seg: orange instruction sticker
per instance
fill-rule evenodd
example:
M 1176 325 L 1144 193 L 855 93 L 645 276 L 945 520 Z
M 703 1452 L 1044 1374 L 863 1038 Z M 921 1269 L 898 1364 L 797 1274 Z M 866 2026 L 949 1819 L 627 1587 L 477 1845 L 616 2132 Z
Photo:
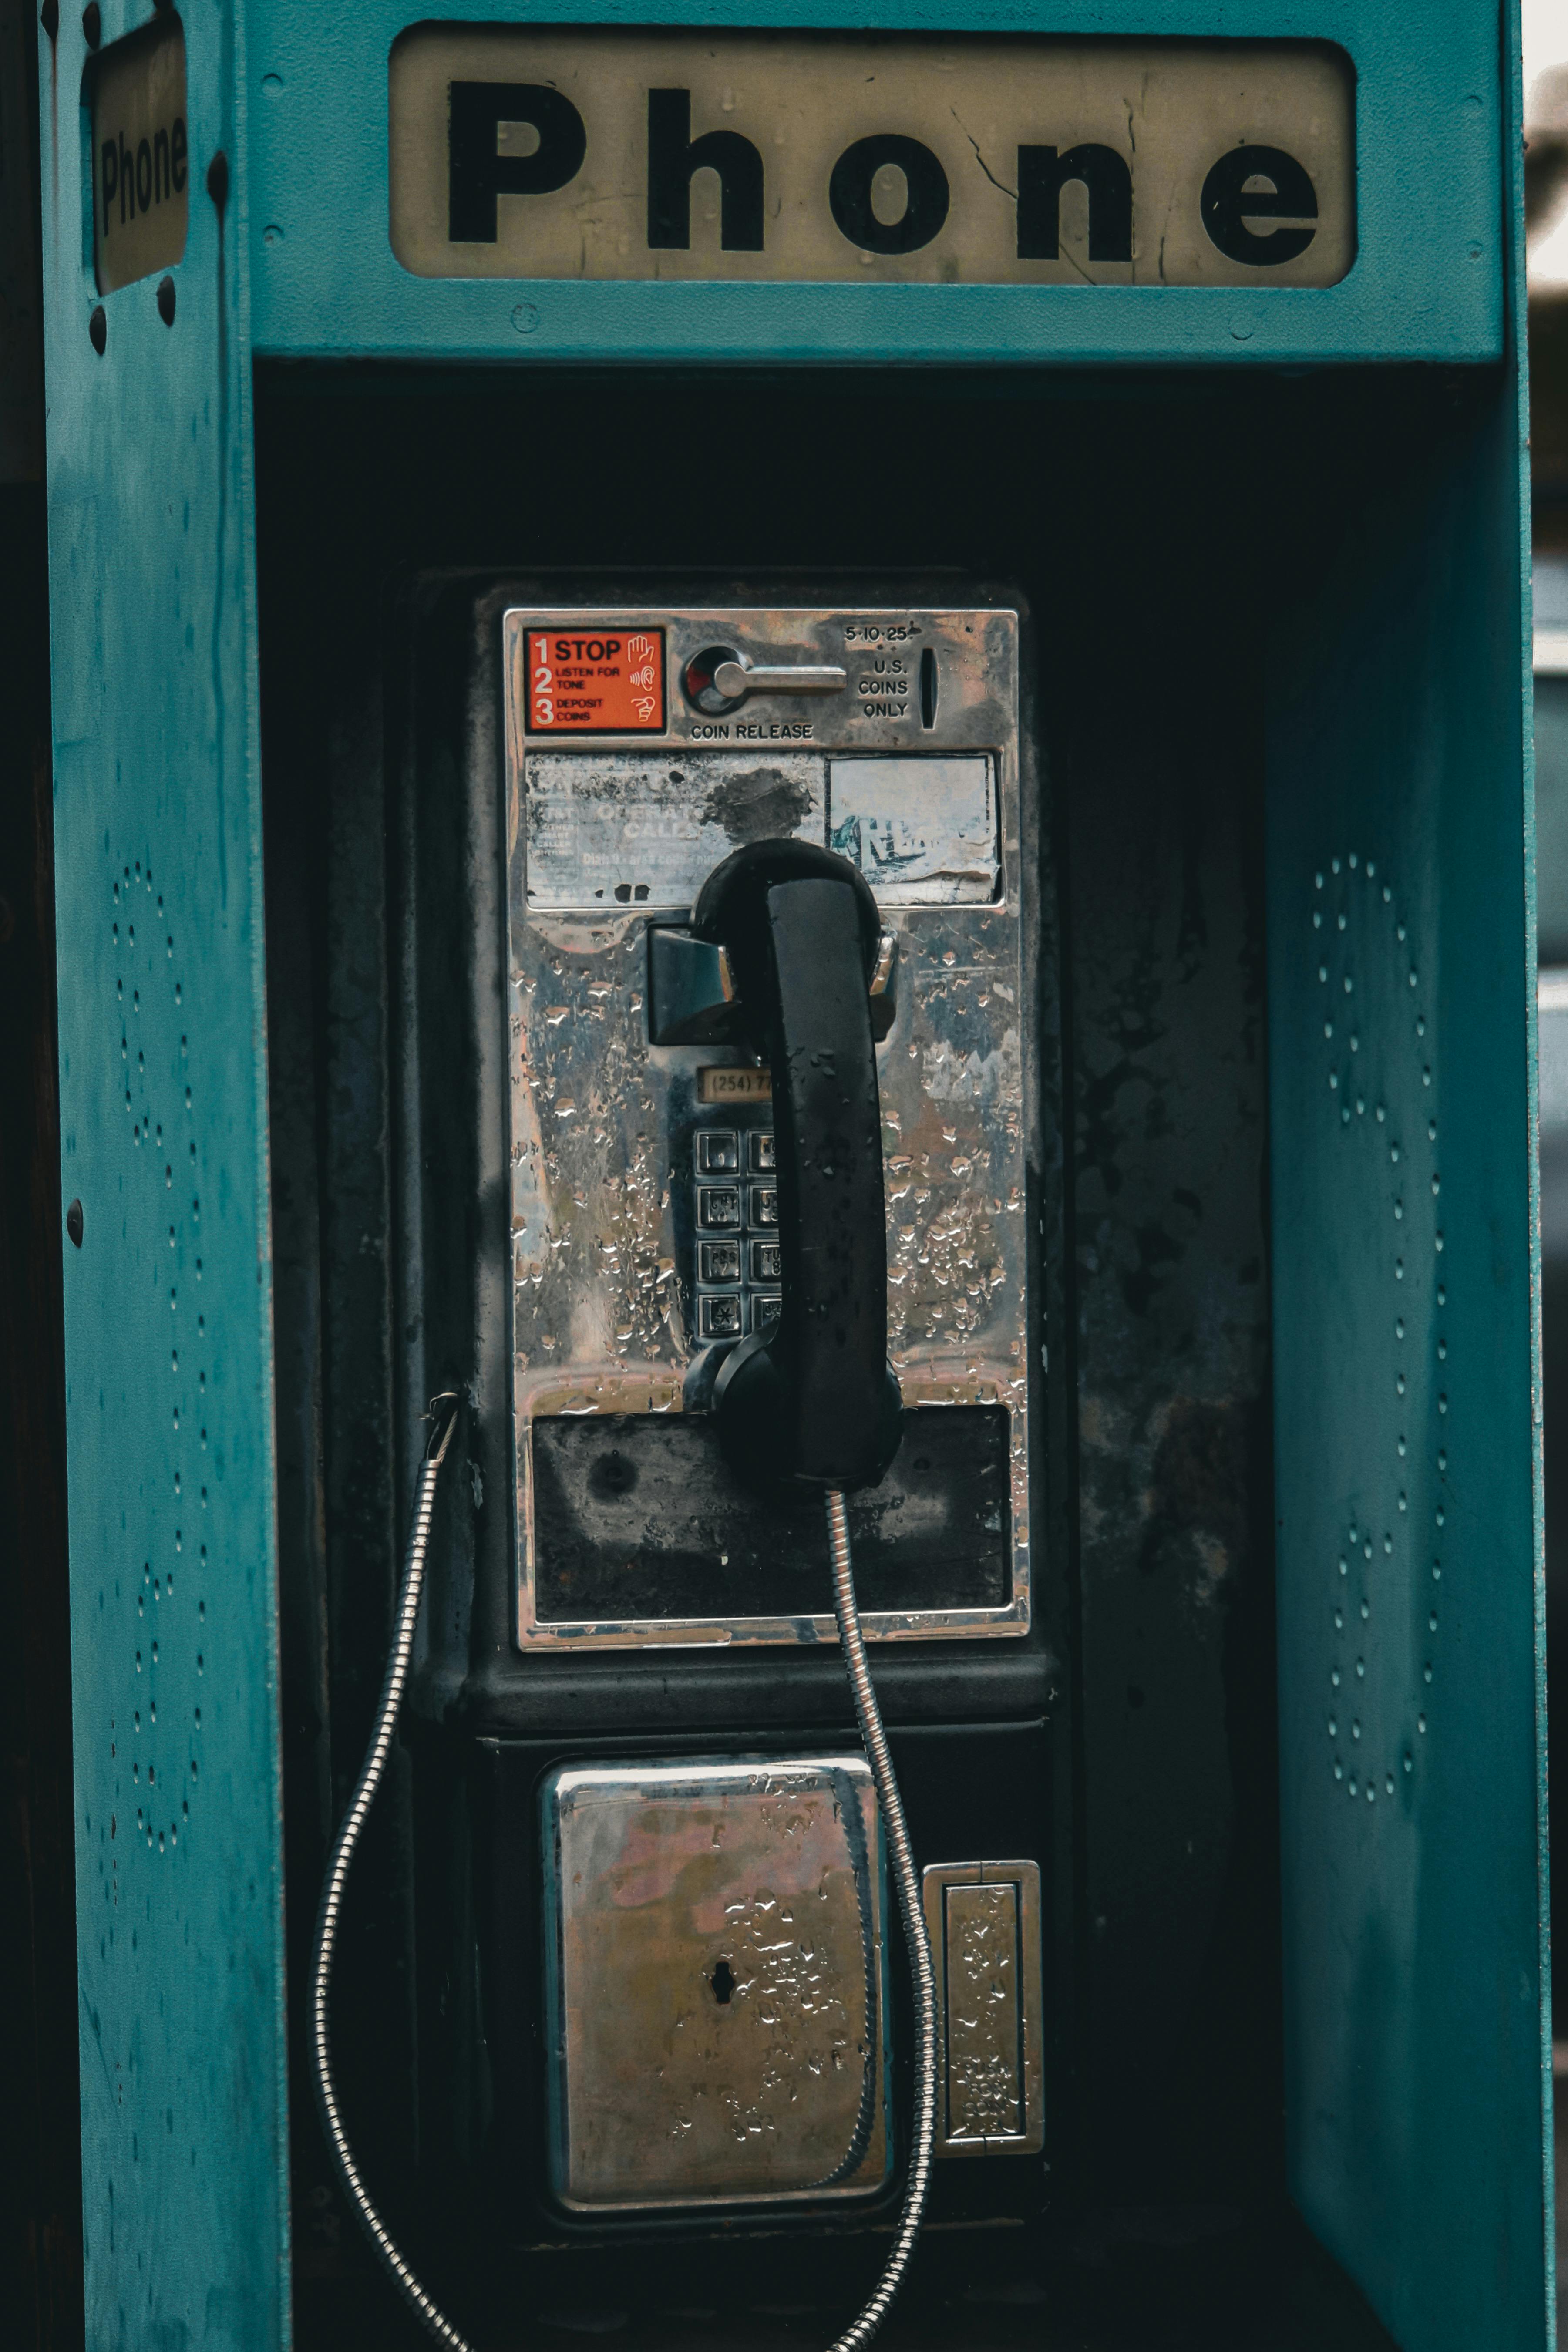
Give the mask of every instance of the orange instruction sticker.
M 663 730 L 665 721 L 664 635 L 662 629 L 625 629 L 566 625 L 527 632 L 527 730 L 531 733 L 633 733 Z

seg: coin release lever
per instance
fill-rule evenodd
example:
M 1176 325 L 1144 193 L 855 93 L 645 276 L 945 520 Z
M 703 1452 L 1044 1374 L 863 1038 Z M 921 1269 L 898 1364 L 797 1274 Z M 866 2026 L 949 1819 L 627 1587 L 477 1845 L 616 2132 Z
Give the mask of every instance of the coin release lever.
M 841 691 L 847 684 L 847 673 L 842 667 L 828 666 L 790 665 L 754 665 L 741 657 L 721 662 L 715 670 L 713 683 L 723 696 L 738 699 L 752 692 L 822 693 Z
M 689 660 L 684 674 L 685 693 L 696 707 L 708 713 L 732 709 L 752 694 L 817 694 L 840 692 L 847 686 L 847 673 L 842 667 L 802 664 L 756 664 L 731 646 L 706 647 Z

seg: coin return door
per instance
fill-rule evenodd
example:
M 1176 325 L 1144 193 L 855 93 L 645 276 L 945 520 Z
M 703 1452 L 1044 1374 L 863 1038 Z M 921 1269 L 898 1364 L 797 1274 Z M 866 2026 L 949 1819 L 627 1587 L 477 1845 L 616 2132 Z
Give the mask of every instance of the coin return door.
M 820 1504 L 763 1506 L 729 1475 L 714 1440 L 710 1403 L 724 1354 L 779 1315 L 781 1271 L 771 1076 L 736 1041 L 725 1014 L 733 986 L 721 950 L 692 939 L 688 921 L 707 877 L 739 845 L 788 837 L 837 852 L 869 882 L 884 932 L 872 995 L 887 1199 L 889 1354 L 910 1416 L 899 1459 L 856 1527 L 867 1631 L 887 1638 L 1021 1635 L 1029 1624 L 1026 1091 L 1030 1083 L 1031 930 L 1021 900 L 1030 866 L 1034 784 L 1019 728 L 1018 614 L 1011 609 L 512 609 L 503 619 L 508 845 L 511 1289 L 519 1642 L 523 1645 L 819 1640 L 834 1630 L 822 1610 Z

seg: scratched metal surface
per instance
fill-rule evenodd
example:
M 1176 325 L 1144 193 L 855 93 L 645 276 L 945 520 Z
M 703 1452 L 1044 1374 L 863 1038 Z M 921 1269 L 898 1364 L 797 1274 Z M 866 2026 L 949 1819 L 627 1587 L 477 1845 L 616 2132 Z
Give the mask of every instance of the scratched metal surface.
M 852 607 L 848 611 L 580 608 L 579 618 L 668 629 L 670 682 L 666 767 L 671 798 L 647 817 L 654 836 L 640 885 L 656 907 L 739 842 L 763 836 L 783 814 L 801 831 L 833 825 L 833 754 L 985 752 L 996 769 L 1000 903 L 902 906 L 897 876 L 879 887 L 884 919 L 899 937 L 898 1016 L 879 1056 L 888 1193 L 889 1350 L 908 1405 L 993 1404 L 1010 1414 L 1013 1587 L 1002 1608 L 868 1613 L 868 1632 L 884 1637 L 1025 1632 L 1030 1610 L 1024 1009 L 1033 1000 L 1020 827 L 1017 616 L 1005 610 Z M 560 842 L 561 771 L 570 756 L 580 771 L 565 805 L 595 807 L 641 785 L 647 746 L 543 751 L 549 816 L 537 815 L 531 777 L 541 751 L 522 728 L 526 631 L 574 614 L 542 608 L 505 615 L 512 1349 L 520 1642 L 526 1646 L 819 1641 L 832 1636 L 829 1615 L 560 1622 L 538 1610 L 531 1422 L 562 1412 L 678 1412 L 697 1353 L 686 1252 L 677 1247 L 673 1194 L 690 1179 L 673 1145 L 701 1065 L 742 1058 L 716 1048 L 650 1048 L 647 1018 L 647 918 L 595 908 L 601 866 L 582 867 L 574 911 L 560 906 L 570 862 L 552 845 L 544 912 L 530 899 L 530 841 Z M 851 692 L 764 708 L 815 729 L 812 752 L 762 744 L 749 772 L 732 747 L 709 748 L 714 726 L 687 707 L 675 682 L 689 652 L 735 641 L 754 659 L 847 665 L 850 681 L 889 661 L 904 680 L 902 699 Z M 972 844 L 928 844 L 917 890 L 941 878 L 955 897 L 972 887 Z M 926 646 L 937 654 L 941 684 L 934 730 L 922 727 L 914 677 Z M 669 826 L 683 824 L 694 838 L 671 843 Z
M 775 2200 L 860 2200 L 881 2189 L 890 2165 L 888 2103 L 889 1962 L 882 1831 L 868 1764 L 855 1754 L 785 1760 L 559 1767 L 542 1790 L 547 1876 L 545 2003 L 553 2060 L 550 2104 L 553 2186 L 572 2210 L 604 2212 L 700 2200 L 722 2207 Z

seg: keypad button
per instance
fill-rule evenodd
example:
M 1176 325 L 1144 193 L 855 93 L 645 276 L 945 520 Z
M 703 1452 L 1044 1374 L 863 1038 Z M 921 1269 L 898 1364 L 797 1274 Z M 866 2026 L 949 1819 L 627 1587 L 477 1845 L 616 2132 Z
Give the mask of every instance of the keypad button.
M 782 1276 L 781 1244 L 778 1241 L 752 1241 L 750 1246 L 751 1259 L 751 1277 L 753 1282 L 777 1285 Z
M 772 1172 L 776 1169 L 774 1132 L 752 1130 L 748 1137 L 749 1150 L 748 1166 L 752 1172 Z
M 731 1339 L 741 1337 L 742 1326 L 742 1298 L 738 1295 L 702 1296 L 698 1299 L 699 1337 L 709 1339 Z
M 738 1229 L 742 1223 L 741 1188 L 733 1186 L 708 1185 L 697 1189 L 697 1223 L 700 1229 L 710 1231 Z
M 750 1190 L 749 1223 L 754 1227 L 776 1227 L 778 1220 L 776 1186 L 771 1185 L 752 1185 Z
M 753 1293 L 751 1297 L 751 1328 L 753 1333 L 769 1329 L 777 1323 L 782 1308 L 782 1298 L 778 1293 Z
M 741 1165 L 739 1134 L 732 1130 L 699 1130 L 696 1139 L 698 1171 L 705 1174 L 730 1174 L 739 1172 Z
M 739 1242 L 703 1242 L 699 1244 L 699 1280 L 705 1285 L 739 1283 L 742 1277 L 742 1248 Z

